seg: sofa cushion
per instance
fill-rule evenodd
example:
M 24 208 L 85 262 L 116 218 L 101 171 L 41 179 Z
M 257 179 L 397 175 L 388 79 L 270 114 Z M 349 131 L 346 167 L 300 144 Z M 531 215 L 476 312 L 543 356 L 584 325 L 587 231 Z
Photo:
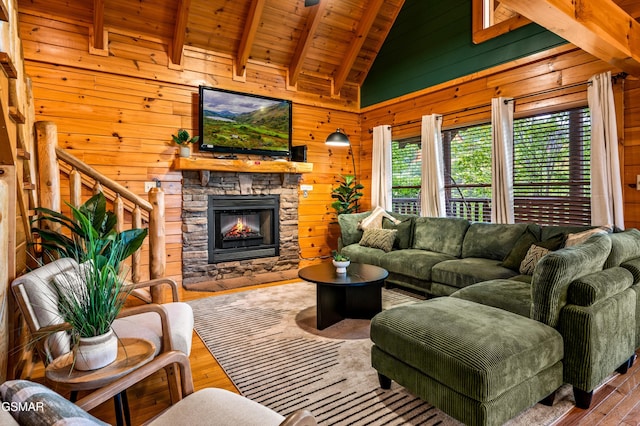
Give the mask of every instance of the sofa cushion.
M 609 254 L 611 247 L 611 241 L 608 235 L 595 234 L 584 243 L 576 246 L 564 248 L 544 256 L 536 266 L 532 279 L 532 318 L 553 327 L 557 326 L 561 309 L 566 305 L 568 289 L 571 282 L 580 277 L 601 270 Z
M 380 266 L 380 260 L 385 253 L 384 251 L 376 248 L 366 247 L 359 245 L 359 243 L 356 243 L 342 248 L 341 254 L 348 256 L 352 262 L 370 264 Z
M 397 230 L 370 228 L 372 229 L 365 229 L 362 237 L 359 243 L 361 246 L 381 249 L 385 252 L 390 252 L 393 248 L 394 242 L 396 238 Z
M 414 249 L 408 249 L 406 250 L 389 252 L 380 258 L 380 266 L 390 272 L 428 281 L 432 281 L 432 270 L 433 266 L 443 261 L 448 260 L 455 259 L 455 257 L 446 254 Z
M 396 224 L 387 218 L 383 218 L 383 229 L 390 229 L 398 231 L 394 242 L 394 249 L 407 249 L 412 247 L 414 227 L 414 217 L 407 217 L 403 218 L 395 217 L 401 221 Z
M 562 225 L 558 226 L 553 225 L 549 226 L 545 226 L 541 228 L 540 240 L 546 240 L 554 236 L 560 235 L 565 236 L 570 233 L 576 233 L 588 230 L 593 228 L 593 226 L 578 226 Z
M 343 214 L 338 215 L 338 220 L 341 231 L 341 237 L 343 246 L 347 246 L 359 242 L 362 236 L 363 232 L 359 227 L 359 223 L 365 218 L 369 216 L 372 212 L 363 212 L 365 213 Z
M 382 222 L 383 218 L 387 218 L 396 224 L 400 222 L 383 209 L 382 207 L 378 206 L 372 211 L 370 215 L 360 221 L 359 228 L 363 231 L 367 229 L 382 229 Z
M 450 296 L 459 298 L 506 310 L 528 318 L 530 317 L 531 309 L 531 287 L 529 283 L 518 281 L 511 279 L 500 279 L 482 282 L 458 290 Z
M 528 226 L 523 233 L 518 239 L 508 254 L 503 260 L 501 266 L 511 269 L 517 272 L 519 271 L 520 265 L 531 245 L 539 240 L 531 229 Z
M 567 234 L 565 242 L 565 247 L 568 247 L 580 244 L 584 242 L 592 235 L 596 233 L 602 233 L 606 234 L 612 232 L 613 228 L 612 226 L 601 226 L 596 228 L 576 233 L 571 233 Z
M 465 234 L 469 226 L 469 222 L 465 219 L 455 218 L 446 218 L 420 217 L 415 219 L 413 248 L 420 249 L 442 253 L 457 257 L 460 257 Z
M 502 278 L 509 278 L 518 274 L 507 268 L 500 266 L 501 261 L 481 258 L 466 258 L 444 261 L 439 263 L 434 266 L 432 272 L 432 281 L 446 284 L 453 287 L 461 288 L 484 281 Z
M 469 257 L 490 259 L 502 261 L 507 255 L 527 228 L 527 224 L 505 224 L 483 223 L 472 223 L 466 233 L 464 239 L 462 250 L 462 258 L 469 258 Z
M 640 230 L 633 228 L 622 232 L 610 234 L 612 245 L 611 251 L 605 263 L 605 268 L 610 268 L 615 266 L 619 266 L 623 263 L 635 258 L 640 257 Z

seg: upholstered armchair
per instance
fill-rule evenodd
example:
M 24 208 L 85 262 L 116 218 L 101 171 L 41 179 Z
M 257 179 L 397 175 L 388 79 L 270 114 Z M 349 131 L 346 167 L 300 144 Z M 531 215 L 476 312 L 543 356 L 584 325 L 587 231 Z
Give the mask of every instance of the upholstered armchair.
M 76 261 L 70 258 L 62 258 L 38 268 L 15 279 L 12 284 L 12 289 L 20 310 L 35 341 L 36 348 L 46 367 L 53 359 L 71 351 L 69 335 L 63 331 L 52 334 L 48 333 L 65 324 L 57 309 L 57 296 L 51 282 L 56 275 L 74 271 L 78 268 Z M 166 285 L 171 286 L 172 302 L 160 304 L 150 304 L 123 308 L 111 327 L 120 339 L 129 337 L 146 339 L 154 343 L 157 354 L 174 350 L 180 351 L 189 356 L 191 349 L 194 322 L 192 309 L 188 304 L 179 302 L 176 283 L 169 279 L 158 279 L 147 282 L 135 284 L 136 290 L 155 286 Z M 172 388 L 172 400 L 177 400 L 179 388 Z M 167 375 L 174 375 L 170 365 L 167 371 Z M 51 334 L 46 338 L 36 339 L 45 334 Z

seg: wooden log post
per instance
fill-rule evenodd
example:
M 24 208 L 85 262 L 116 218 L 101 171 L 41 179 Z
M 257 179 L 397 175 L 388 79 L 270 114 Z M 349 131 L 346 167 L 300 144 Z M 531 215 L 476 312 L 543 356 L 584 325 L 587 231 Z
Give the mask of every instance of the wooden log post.
M 131 258 L 131 279 L 134 283 L 138 283 L 141 279 L 140 270 L 141 248 L 140 248 L 134 252 Z M 142 228 L 142 216 L 140 206 L 136 205 L 132 213 L 132 227 L 136 229 Z
M 74 167 L 69 175 L 70 199 L 71 205 L 77 208 L 81 205 L 82 183 L 82 177 L 80 172 Z
M 155 187 L 148 192 L 149 201 L 153 207 L 149 217 L 149 249 L 150 257 L 149 261 L 150 275 L 151 279 L 164 277 L 166 266 L 165 223 L 165 205 L 164 192 L 161 188 Z M 153 287 L 151 296 L 154 303 L 163 303 L 163 289 L 156 286 Z
M 56 154 L 57 138 L 57 127 L 55 123 L 47 121 L 39 121 L 35 123 L 38 159 L 39 203 L 40 206 L 59 212 L 61 211 L 60 180 L 60 173 Z M 60 231 L 60 224 L 47 222 L 41 224 L 42 228 Z

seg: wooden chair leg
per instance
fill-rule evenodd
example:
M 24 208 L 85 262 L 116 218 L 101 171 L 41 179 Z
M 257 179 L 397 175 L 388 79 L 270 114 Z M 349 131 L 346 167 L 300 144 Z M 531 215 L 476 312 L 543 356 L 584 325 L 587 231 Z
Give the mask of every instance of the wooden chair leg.
M 629 368 L 631 368 L 636 358 L 635 354 L 628 359 L 619 367 L 615 370 L 617 373 L 622 374 L 626 374 Z
M 378 377 L 381 388 L 386 390 L 390 389 L 392 380 L 389 378 L 385 376 L 380 373 L 378 373 Z
M 176 368 L 174 364 L 172 364 L 164 368 L 166 372 L 170 395 L 172 405 L 176 403 L 182 399 L 181 391 L 180 376 L 179 374 L 176 374 Z
M 541 399 L 540 403 L 546 406 L 553 406 L 556 394 L 556 391 L 553 391 L 553 392 L 542 400 Z
M 577 408 L 587 409 L 589 408 L 592 400 L 593 395 L 593 391 L 588 392 L 577 388 L 574 385 L 573 390 Z

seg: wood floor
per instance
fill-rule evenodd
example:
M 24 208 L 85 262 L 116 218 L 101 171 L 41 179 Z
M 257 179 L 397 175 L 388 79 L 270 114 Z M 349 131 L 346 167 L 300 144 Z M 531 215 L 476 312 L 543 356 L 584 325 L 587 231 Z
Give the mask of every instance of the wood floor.
M 626 375 L 617 375 L 610 381 L 598 389 L 594 395 L 590 410 L 573 409 L 555 424 L 559 426 L 590 425 L 640 425 L 640 361 L 636 361 Z M 170 406 L 165 374 L 162 371 L 129 389 L 128 395 L 133 425 L 140 425 Z M 190 360 L 193 372 L 194 386 L 196 390 L 208 387 L 217 387 L 237 392 L 237 390 L 194 331 L 192 350 Z M 181 300 L 186 301 L 266 286 L 287 284 L 296 281 L 285 281 L 276 283 L 213 293 L 205 292 L 181 291 Z M 91 411 L 93 415 L 111 424 L 115 423 L 112 402 L 107 402 Z M 43 369 L 41 364 L 33 369 L 32 380 L 43 381 Z

